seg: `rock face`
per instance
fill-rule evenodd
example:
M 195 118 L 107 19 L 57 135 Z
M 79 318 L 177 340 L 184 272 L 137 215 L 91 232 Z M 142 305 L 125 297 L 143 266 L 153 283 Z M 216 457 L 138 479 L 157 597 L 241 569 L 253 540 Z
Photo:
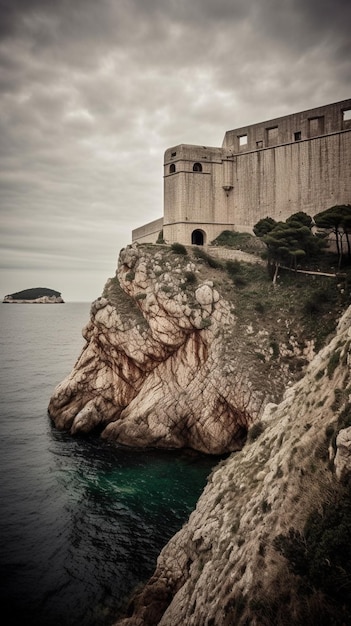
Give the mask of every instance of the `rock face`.
M 172 539 L 160 554 L 154 575 L 129 606 L 128 617 L 116 623 L 120 626 L 228 626 L 249 624 L 260 626 L 275 624 L 346 624 L 351 613 L 345 613 L 345 603 L 350 596 L 350 577 L 337 563 L 340 558 L 349 565 L 350 526 L 346 523 L 335 528 L 338 519 L 334 512 L 342 510 L 343 498 L 335 499 L 335 493 L 343 493 L 338 479 L 342 478 L 345 485 L 351 476 L 350 433 L 351 415 L 351 306 L 341 320 L 335 337 L 311 362 L 303 378 L 287 391 L 281 404 L 267 404 L 262 420 L 251 428 L 245 447 L 220 464 L 213 473 L 189 521 Z M 302 565 L 316 554 L 309 554 L 308 539 L 302 533 L 310 513 L 316 512 L 318 533 L 323 524 L 326 505 L 333 510 L 332 527 L 327 529 L 328 559 L 318 552 L 312 568 L 313 586 L 308 586 Z M 341 593 L 340 609 L 334 610 L 332 589 L 323 587 L 324 581 L 337 581 L 335 594 Z M 276 549 L 279 536 L 281 544 L 290 547 L 290 552 Z M 324 536 L 319 535 L 318 550 L 322 550 Z M 346 501 L 346 510 L 350 515 L 350 508 Z
M 186 257 L 176 256 L 169 250 L 157 253 L 131 246 L 120 253 L 117 277 L 106 286 L 106 295 L 93 303 L 90 322 L 83 333 L 87 343 L 71 374 L 56 389 L 49 403 L 49 413 L 58 428 L 67 429 L 72 433 L 102 430 L 102 436 L 133 446 L 154 446 L 170 448 L 189 447 L 208 453 L 220 454 L 241 448 L 249 425 L 261 411 L 266 394 L 255 383 L 255 371 L 246 371 L 241 362 L 241 356 L 229 354 L 227 348 L 236 321 L 231 306 L 219 294 L 211 280 L 198 281 L 195 264 Z
M 240 318 L 233 299 L 231 303 L 220 296 L 219 282 L 226 290 L 223 275 L 214 281 L 209 272 L 205 275 L 191 256 L 175 255 L 168 247 L 157 252 L 144 246 L 131 246 L 120 253 L 117 275 L 106 286 L 103 296 L 92 304 L 90 321 L 83 332 L 86 344 L 70 375 L 55 390 L 49 404 L 49 413 L 57 427 L 74 433 L 98 430 L 103 436 L 131 446 L 187 447 L 213 454 L 235 452 L 215 469 L 190 519 L 161 552 L 153 577 L 134 597 L 120 626 L 275 626 L 332 623 L 337 626 L 351 622 L 351 607 L 340 598 L 340 621 L 334 620 L 333 598 L 323 584 L 334 571 L 337 588 L 351 598 L 351 571 L 345 569 L 350 549 L 351 508 L 347 509 L 350 519 L 340 525 L 334 539 L 335 553 L 322 554 L 319 563 L 313 563 L 312 582 L 306 576 L 310 554 L 305 530 L 313 513 L 321 528 L 328 505 L 341 513 L 344 491 L 350 499 L 351 459 L 351 306 L 340 321 L 335 335 L 316 356 L 314 342 L 304 340 L 297 325 L 282 316 L 282 305 L 273 321 L 279 341 L 273 343 L 269 329 L 248 318 Z M 292 363 L 298 362 L 300 380 L 294 384 Z M 328 546 L 335 529 L 328 526 L 326 535 Z

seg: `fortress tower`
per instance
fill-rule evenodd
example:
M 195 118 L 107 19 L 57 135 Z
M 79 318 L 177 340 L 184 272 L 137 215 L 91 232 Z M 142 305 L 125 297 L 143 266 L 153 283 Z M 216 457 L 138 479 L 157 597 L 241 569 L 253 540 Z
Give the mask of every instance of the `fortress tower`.
M 162 229 L 164 241 L 199 245 L 208 244 L 224 230 L 231 230 L 252 232 L 253 226 L 262 218 L 269 216 L 277 220 L 284 220 L 295 212 L 303 211 L 312 216 L 336 204 L 351 204 L 351 99 L 260 123 L 227 131 L 221 148 L 189 145 L 180 145 L 167 149 L 164 156 L 164 217 L 132 231 L 132 241 L 155 243 Z

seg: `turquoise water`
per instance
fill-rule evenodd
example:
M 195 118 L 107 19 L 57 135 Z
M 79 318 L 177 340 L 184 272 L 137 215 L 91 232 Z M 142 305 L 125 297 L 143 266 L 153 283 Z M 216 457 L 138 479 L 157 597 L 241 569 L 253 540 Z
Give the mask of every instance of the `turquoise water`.
M 66 304 L 62 305 L 0 305 L 1 329 L 0 347 L 2 357 L 0 371 L 1 399 L 0 443 L 1 549 L 1 601 L 3 612 L 10 611 L 7 625 L 46 626 L 108 626 L 124 606 L 132 590 L 152 574 L 160 550 L 187 519 L 193 509 L 211 470 L 218 460 L 187 451 L 141 450 L 115 446 L 95 438 L 72 437 L 55 429 L 47 416 L 47 406 L 53 389 L 71 369 L 83 344 L 81 330 L 88 320 L 89 304 Z

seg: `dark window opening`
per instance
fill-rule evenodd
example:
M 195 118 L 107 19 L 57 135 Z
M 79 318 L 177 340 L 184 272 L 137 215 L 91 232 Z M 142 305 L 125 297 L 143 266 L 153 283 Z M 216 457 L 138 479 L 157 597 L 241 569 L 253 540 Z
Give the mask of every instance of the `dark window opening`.
M 296 131 L 298 132 L 294 132 L 294 141 L 300 141 L 301 139 L 301 131 Z
M 172 152 L 171 155 L 171 157 L 175 157 L 177 153 L 176 152 Z
M 205 235 L 205 233 L 201 230 L 197 229 L 193 231 L 191 237 L 191 242 L 193 245 L 197 245 L 200 246 L 204 245 Z
M 174 163 L 172 163 L 169 168 L 169 173 L 174 173 L 176 171 L 176 167 Z
M 197 162 L 195 163 L 194 163 L 193 167 L 193 171 L 196 172 L 202 172 L 202 167 L 201 163 Z

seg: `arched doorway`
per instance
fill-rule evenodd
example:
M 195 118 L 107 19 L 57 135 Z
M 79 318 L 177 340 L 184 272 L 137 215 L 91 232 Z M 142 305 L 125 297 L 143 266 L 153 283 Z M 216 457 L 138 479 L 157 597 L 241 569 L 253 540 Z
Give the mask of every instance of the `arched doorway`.
M 206 236 L 205 232 L 199 229 L 197 229 L 192 232 L 191 238 L 191 242 L 193 245 L 197 245 L 199 246 L 204 245 Z

